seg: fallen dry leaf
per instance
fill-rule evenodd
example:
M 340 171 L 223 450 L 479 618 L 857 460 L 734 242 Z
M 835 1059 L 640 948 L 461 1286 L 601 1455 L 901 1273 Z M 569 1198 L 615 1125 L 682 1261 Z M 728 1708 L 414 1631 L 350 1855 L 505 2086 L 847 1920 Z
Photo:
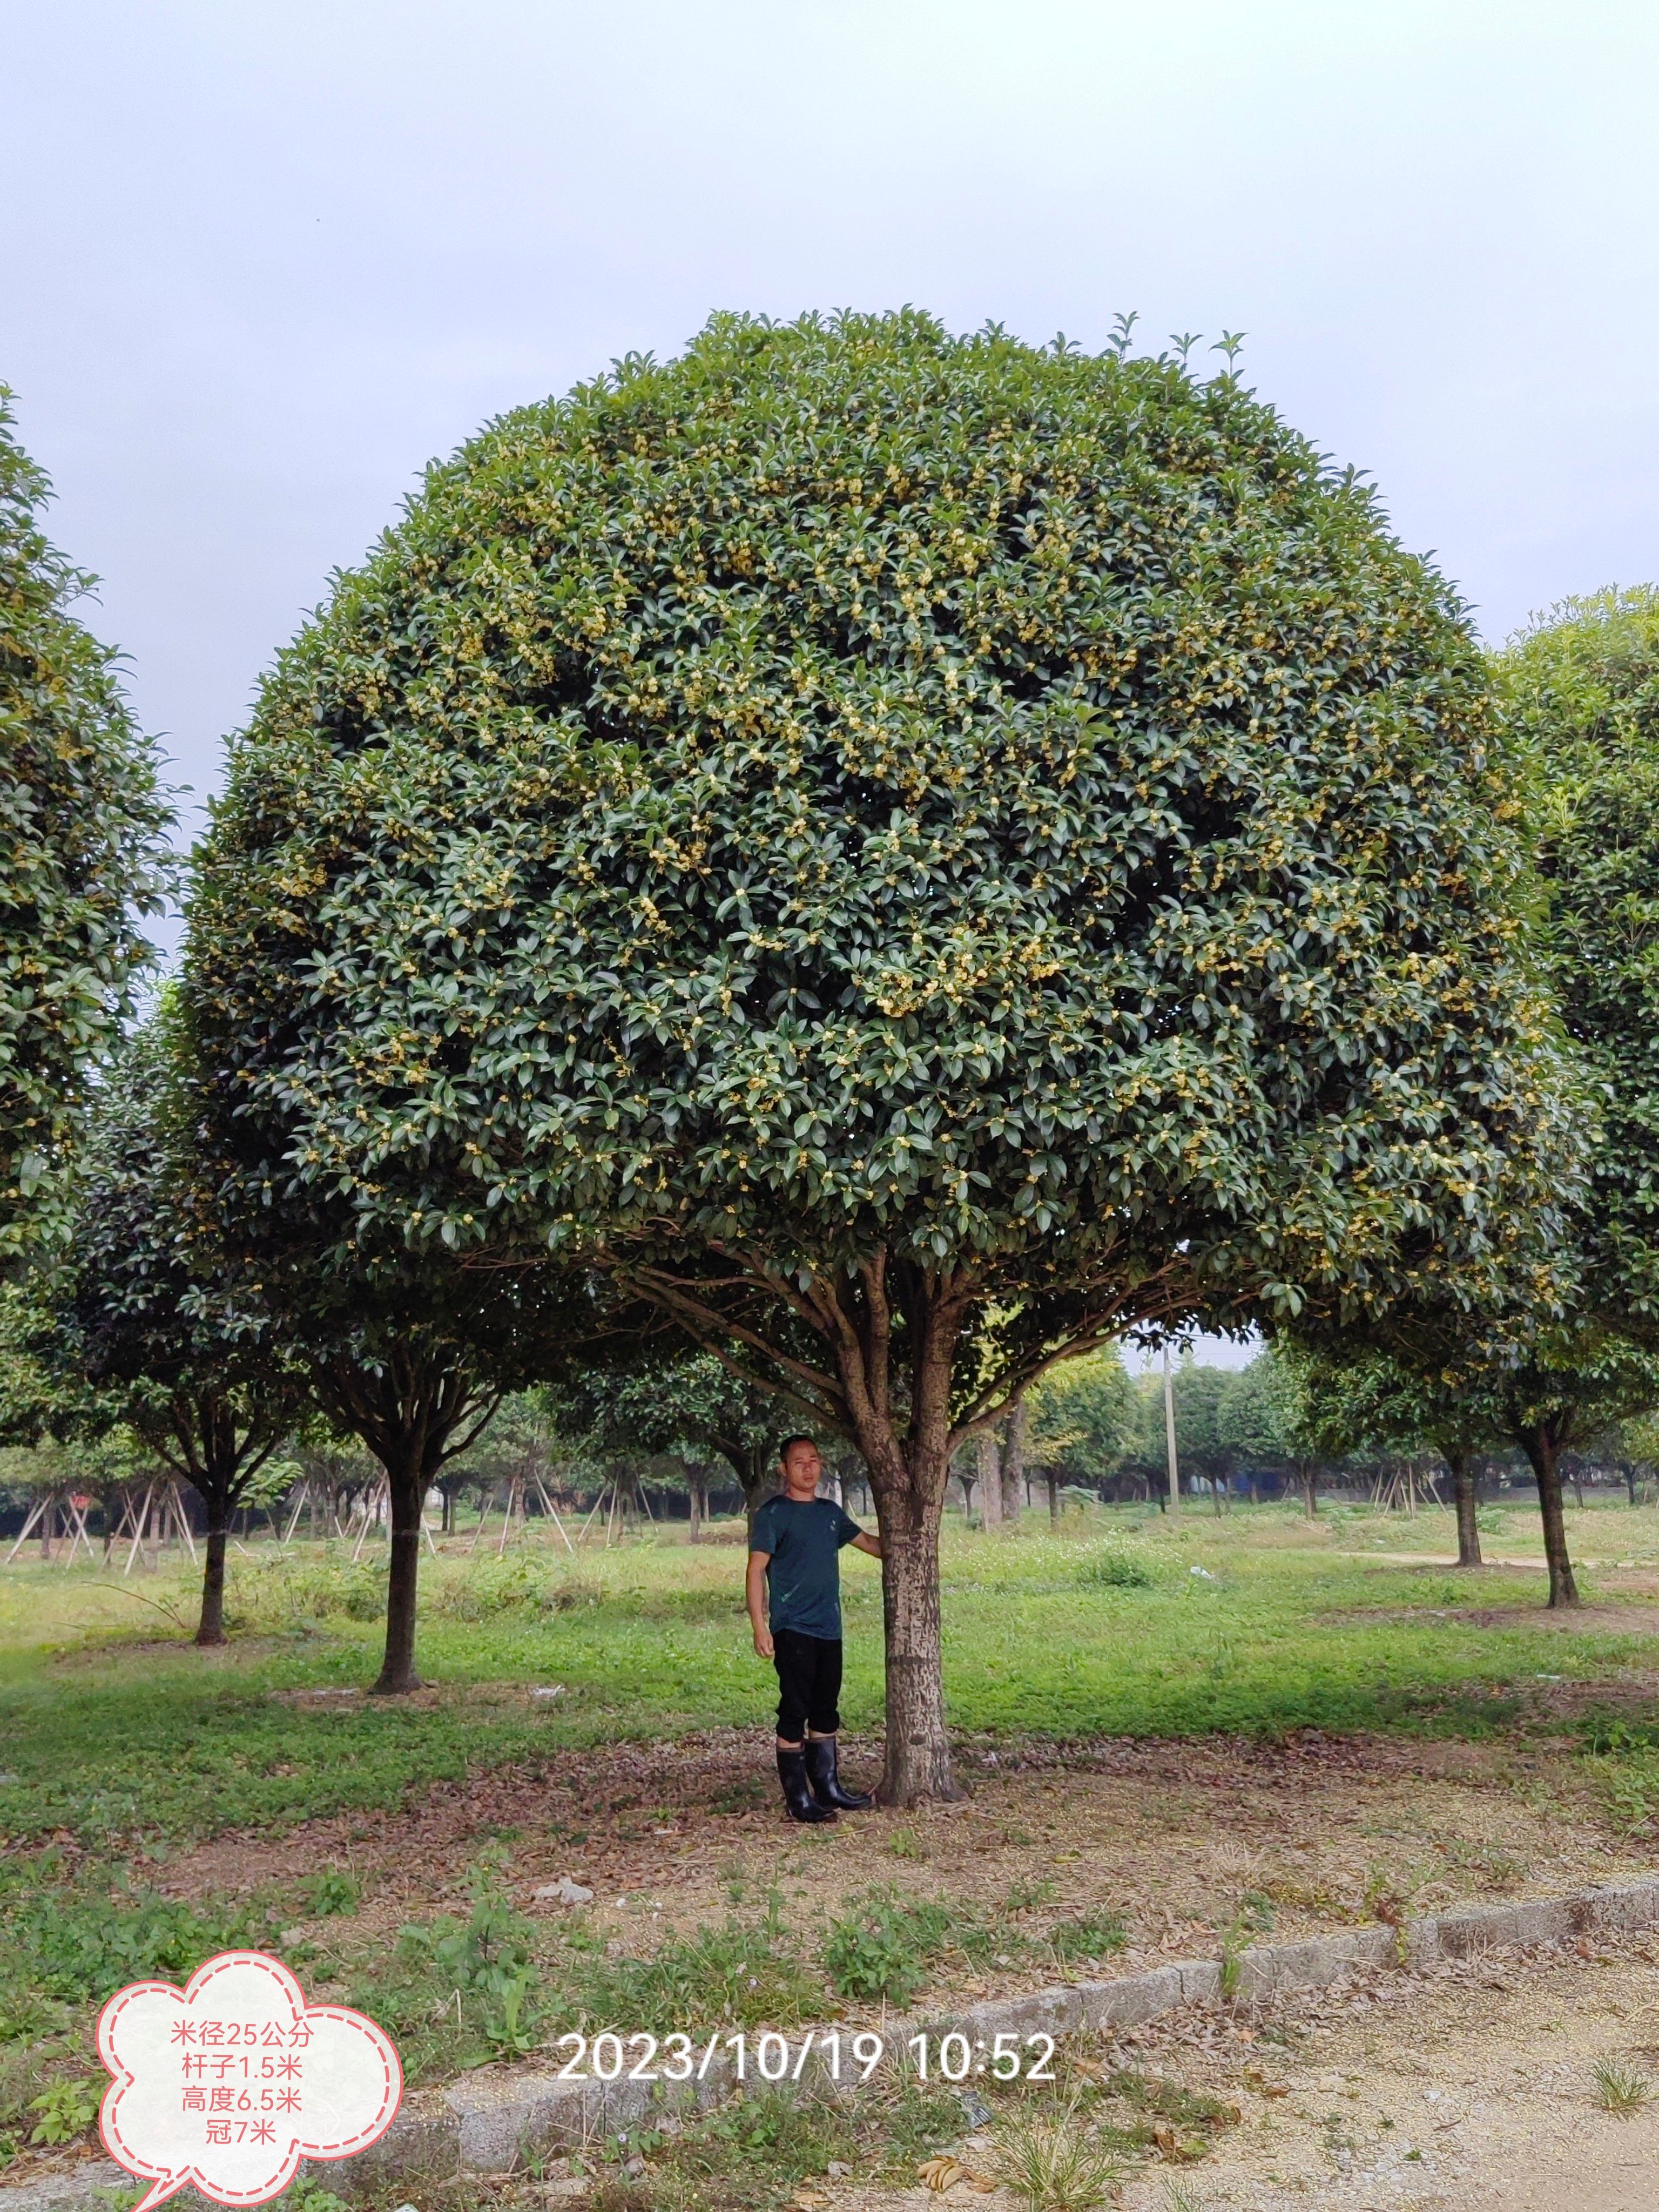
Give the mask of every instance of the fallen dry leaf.
M 1191 2163 L 1204 2155 L 1201 2149 L 1190 2148 L 1182 2144 L 1172 2129 L 1166 2124 L 1159 2124 L 1152 2129 L 1153 2147 L 1159 2157 L 1168 2163 L 1176 2164 Z
M 1289 2085 L 1269 2081 L 1261 2068 L 1251 2067 L 1244 2069 L 1243 2078 L 1246 2085 L 1265 2098 L 1279 2099 L 1290 2094 Z
M 930 2191 L 942 2193 L 963 2186 L 979 2194 L 992 2194 L 998 2185 L 995 2181 L 980 2174 L 962 2161 L 947 2154 L 941 2154 L 926 2161 L 918 2170 L 918 2177 Z

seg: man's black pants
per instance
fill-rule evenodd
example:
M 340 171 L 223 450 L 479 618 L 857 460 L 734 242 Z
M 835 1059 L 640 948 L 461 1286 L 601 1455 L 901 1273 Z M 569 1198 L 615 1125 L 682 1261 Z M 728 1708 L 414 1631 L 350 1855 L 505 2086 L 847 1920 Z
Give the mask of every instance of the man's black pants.
M 777 1739 L 785 1743 L 799 1743 L 808 1729 L 815 1735 L 834 1735 L 840 1726 L 837 1703 L 842 1673 L 842 1639 L 821 1638 L 788 1629 L 774 1631 L 774 1660 L 781 1690 L 777 1717 Z

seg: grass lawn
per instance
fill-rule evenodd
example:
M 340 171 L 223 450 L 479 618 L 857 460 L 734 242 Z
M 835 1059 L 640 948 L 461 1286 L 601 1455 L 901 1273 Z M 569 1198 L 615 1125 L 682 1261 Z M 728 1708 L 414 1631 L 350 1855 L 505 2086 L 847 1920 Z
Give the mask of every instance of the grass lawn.
M 753 1658 L 741 1613 L 739 1534 L 695 1547 L 668 1538 L 577 1555 L 530 1549 L 425 1561 L 419 1662 L 434 1691 L 411 1700 L 365 1702 L 307 1693 L 362 1688 L 376 1671 L 383 1571 L 304 1545 L 231 1556 L 228 1650 L 201 1655 L 188 1644 L 195 1584 L 187 1566 L 133 1575 L 16 1563 L 0 1576 L 0 1834 L 12 1846 L 54 1836 L 100 1852 L 397 1804 L 409 1787 L 565 1748 L 767 1723 L 771 1674 Z M 1072 1516 L 1055 1536 L 1042 1516 L 987 1537 L 947 1522 L 944 1551 L 945 1665 L 952 1723 L 966 1735 L 1080 1737 L 1398 1728 L 1477 1734 L 1534 1724 L 1540 1677 L 1629 1696 L 1649 1654 L 1644 1565 L 1659 1562 L 1659 1509 L 1604 1505 L 1568 1517 L 1575 1552 L 1610 1564 L 1584 1577 L 1591 1605 L 1566 1631 L 1541 1610 L 1538 1574 L 1504 1567 L 1470 1578 L 1426 1564 L 1451 1555 L 1449 1517 L 1327 1510 L 1316 1525 L 1283 1508 L 1185 1512 L 1178 1528 L 1135 1510 Z M 878 1567 L 847 1553 L 848 1727 L 878 1728 L 881 1706 Z M 1488 1516 L 1487 1548 L 1508 1559 L 1539 1553 L 1530 1514 L 1517 1507 Z M 1119 1553 L 1146 1587 L 1110 1581 Z M 1476 1623 L 1462 1616 L 1473 1604 L 1504 1618 Z M 1419 1550 L 1426 1563 L 1415 1571 L 1396 1555 Z
M 1579 1614 L 1550 1616 L 1530 1508 L 1489 1510 L 1483 1540 L 1502 1567 L 1456 1574 L 1449 1520 L 1328 1507 L 1314 1524 L 1290 1509 L 1097 1512 L 984 1534 L 951 1521 L 945 1537 L 946 1686 L 972 1805 L 793 1832 L 776 1820 L 768 1778 L 771 1690 L 740 1614 L 741 1528 L 565 1554 L 536 1546 L 425 1561 L 420 1662 L 431 1686 L 407 1701 L 365 1700 L 378 1656 L 384 1558 L 264 1541 L 231 1558 L 228 1650 L 191 1648 L 191 1574 L 16 1564 L 0 1574 L 0 2151 L 27 2161 L 46 2095 L 71 2139 L 96 2004 L 120 1982 L 154 1972 L 179 1978 L 212 1949 L 246 1941 L 280 1948 L 310 1985 L 362 2003 L 398 2035 L 413 2081 L 526 2055 L 569 2021 L 790 2022 L 908 1998 L 921 1986 L 1027 1986 L 1098 1961 L 1429 1905 L 1448 1896 L 1607 1876 L 1646 1855 L 1659 1797 L 1659 1509 L 1597 1503 L 1569 1520 L 1588 1602 Z M 848 1760 L 867 1771 L 881 1717 L 878 1568 L 846 1554 Z M 591 1912 L 560 1915 L 532 1903 L 537 1882 L 567 1870 L 602 1892 Z

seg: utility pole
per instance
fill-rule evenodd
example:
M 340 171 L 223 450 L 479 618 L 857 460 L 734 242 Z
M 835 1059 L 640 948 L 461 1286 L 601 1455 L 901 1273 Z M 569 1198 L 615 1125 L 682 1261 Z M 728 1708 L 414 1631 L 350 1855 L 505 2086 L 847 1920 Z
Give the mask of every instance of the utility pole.
M 1180 1494 L 1172 1380 L 1169 1347 L 1166 1341 L 1163 1350 L 1163 1379 L 1168 1479 L 1169 1510 L 1172 1518 L 1178 1518 L 1180 1512 Z

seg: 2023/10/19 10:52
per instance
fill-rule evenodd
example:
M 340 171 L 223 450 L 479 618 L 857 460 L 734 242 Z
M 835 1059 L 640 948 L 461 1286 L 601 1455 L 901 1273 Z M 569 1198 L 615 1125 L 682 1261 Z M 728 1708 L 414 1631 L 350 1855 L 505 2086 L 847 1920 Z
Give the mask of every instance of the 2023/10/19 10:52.
M 797 2041 L 778 2032 L 715 2032 L 704 2040 L 678 2033 L 664 2037 L 606 2031 L 592 2037 L 572 2033 L 557 2039 L 554 2048 L 569 2053 L 556 2078 L 565 2081 L 674 2082 L 706 2080 L 717 2066 L 739 2081 L 799 2081 L 811 2059 L 836 2083 L 847 2079 L 866 2083 L 889 2057 L 888 2039 L 881 2033 L 811 2029 Z M 963 2032 L 918 2033 L 894 2045 L 892 2057 L 922 2081 L 963 2081 L 978 2075 L 1001 2081 L 1053 2081 L 1054 2037 L 1042 2033 L 971 2038 Z

